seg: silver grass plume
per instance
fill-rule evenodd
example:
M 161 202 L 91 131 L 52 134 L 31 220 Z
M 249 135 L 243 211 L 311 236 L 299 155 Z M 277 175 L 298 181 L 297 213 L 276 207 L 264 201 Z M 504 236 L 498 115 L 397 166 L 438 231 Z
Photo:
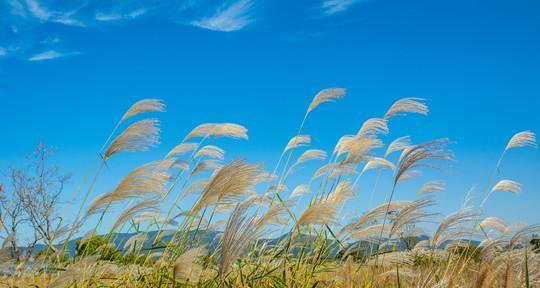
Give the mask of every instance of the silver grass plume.
M 123 224 L 129 220 L 133 220 L 136 216 L 146 212 L 159 212 L 158 204 L 155 198 L 144 200 L 128 208 L 121 212 L 119 216 L 112 226 L 111 231 L 115 231 L 119 226 Z
M 126 251 L 126 252 L 131 253 L 134 251 L 140 251 L 146 242 L 148 237 L 148 233 L 137 233 L 130 237 L 125 243 L 123 247 Z
M 369 241 L 373 241 L 377 239 L 380 235 L 378 234 L 388 234 L 390 231 L 390 226 L 388 225 L 378 224 L 376 224 L 364 227 L 363 227 L 353 231 L 349 237 L 358 241 L 364 240 Z
M 289 150 L 309 145 L 311 141 L 311 137 L 308 135 L 298 135 L 296 136 L 295 136 L 290 139 L 283 152 L 285 153 L 286 152 Z
M 163 162 L 169 162 L 172 160 L 170 159 L 155 161 L 141 166 L 135 169 L 122 179 L 113 191 L 99 196 L 93 201 L 86 213 L 86 217 L 104 209 L 114 202 L 116 202 L 131 198 L 140 198 L 146 195 L 161 196 L 166 192 L 166 186 L 172 175 L 166 171 L 157 168 L 163 168 Z
M 261 232 L 259 218 L 256 214 L 250 217 L 246 216 L 248 209 L 251 207 L 252 201 L 247 201 L 236 206 L 229 218 L 223 233 L 220 250 L 219 269 L 219 276 L 222 280 L 225 279 L 233 264 L 238 258 L 250 242 L 251 242 L 259 237 Z
M 207 159 L 198 163 L 193 169 L 190 174 L 190 178 L 191 177 L 199 173 L 201 173 L 207 171 L 212 171 L 220 169 L 224 165 L 220 164 L 219 160 L 211 159 Z
M 296 222 L 294 230 L 296 230 L 300 227 L 306 225 L 321 225 L 333 223 L 336 221 L 336 206 L 332 203 L 324 202 L 320 202 L 306 208 L 298 218 Z
M 431 217 L 437 215 L 434 213 L 426 212 L 425 209 L 429 207 L 434 205 L 434 201 L 431 199 L 421 199 L 412 202 L 399 210 L 392 221 L 389 236 L 390 239 L 392 236 L 397 234 L 400 230 L 409 225 L 416 224 L 417 222 L 424 221 Z
M 397 138 L 390 143 L 384 155 L 385 158 L 389 155 L 395 152 L 401 151 L 405 149 L 411 148 L 413 145 L 411 141 L 409 136 L 405 136 Z
M 297 158 L 297 159 L 295 163 L 289 168 L 286 174 L 286 177 L 291 173 L 293 172 L 295 168 L 304 163 L 310 161 L 322 161 L 326 159 L 327 155 L 325 151 L 316 149 L 310 149 L 305 151 Z
M 465 224 L 469 223 L 474 220 L 478 213 L 472 212 L 470 208 L 465 208 L 457 211 L 449 215 L 441 222 L 430 240 L 430 244 L 432 251 L 441 245 L 445 241 L 463 237 L 470 235 L 470 229 L 464 226 Z
M 273 224 L 280 225 L 284 225 L 288 224 L 289 219 L 287 213 L 293 203 L 289 201 L 284 202 L 274 201 L 269 206 L 265 213 L 260 217 L 259 222 L 259 226 L 262 227 L 265 225 Z
M 156 119 L 145 119 L 132 124 L 127 128 L 112 141 L 106 150 L 103 157 L 106 160 L 113 155 L 120 152 L 139 152 L 146 151 L 155 146 L 159 143 L 159 135 L 160 130 L 158 126 L 160 122 Z
M 436 180 L 435 181 L 431 181 L 424 184 L 419 190 L 416 195 L 421 196 L 430 193 L 436 193 L 444 191 L 444 187 L 445 183 L 444 181 Z
M 507 191 L 512 193 L 515 194 L 519 193 L 521 190 L 521 184 L 517 182 L 510 180 L 505 180 L 500 180 L 491 190 L 492 193 L 496 191 Z
M 516 133 L 509 141 L 507 145 L 504 150 L 505 152 L 509 150 L 509 149 L 521 147 L 529 147 L 536 148 L 537 146 L 535 133 L 534 133 L 530 131 L 524 131 L 522 132 Z
M 207 138 L 212 136 L 216 138 L 222 137 L 236 139 L 248 139 L 247 129 L 241 125 L 233 123 L 206 123 L 200 125 L 195 128 L 185 137 L 183 141 L 192 138 L 200 137 Z
M 488 217 L 481 221 L 479 225 L 483 228 L 490 227 L 497 229 L 503 235 L 509 233 L 508 228 L 504 221 L 496 217 Z
M 184 142 L 186 143 L 182 143 L 174 147 L 165 157 L 166 158 L 168 158 L 172 156 L 179 156 L 191 151 L 196 150 L 199 145 L 199 143 L 194 143 Z
M 333 153 L 338 157 L 347 152 L 348 151 L 352 141 L 354 141 L 356 137 L 356 135 L 345 135 L 339 138 L 338 141 L 335 146 L 334 149 Z
M 448 139 L 439 139 L 426 142 L 412 147 L 412 148 L 404 150 L 398 166 L 394 180 L 394 185 L 398 184 L 406 174 L 407 172 L 419 167 L 438 167 L 431 163 L 425 163 L 428 161 L 447 161 L 452 159 L 450 153 L 445 149 Z
M 365 121 L 357 133 L 357 136 L 361 137 L 364 136 L 375 136 L 379 134 L 383 135 L 387 135 L 389 131 L 386 119 L 378 118 L 372 118 Z
M 217 204 L 223 201 L 230 201 L 243 196 L 252 191 L 258 176 L 261 173 L 259 169 L 256 165 L 250 165 L 241 160 L 235 160 L 220 168 L 220 169 L 215 172 L 210 181 L 193 207 L 191 211 L 194 213 L 198 211 L 202 208 L 210 205 Z
M 412 202 L 408 201 L 392 201 L 394 202 L 384 203 L 370 210 L 365 213 L 359 218 L 354 220 L 350 223 L 346 225 L 341 229 L 340 234 L 344 234 L 348 233 L 365 225 L 369 223 L 374 222 L 388 214 L 393 214 L 388 217 L 393 217 L 396 211 L 398 211 L 404 207 L 408 206 Z
M 310 193 L 311 189 L 310 189 L 309 185 L 303 184 L 296 186 L 291 193 L 289 199 L 292 199 L 301 195 Z
M 349 147 L 346 147 L 347 154 L 341 162 L 348 164 L 354 164 L 356 165 L 361 162 L 369 160 L 371 158 L 370 154 L 372 150 L 379 148 L 383 146 L 382 142 L 378 139 L 370 136 L 364 137 L 355 137 L 354 140 L 349 143 Z
M 345 94 L 345 89 L 341 88 L 328 88 L 323 90 L 322 90 L 315 95 L 307 110 L 306 115 L 308 114 L 319 105 L 322 103 L 329 102 L 334 102 L 335 100 L 343 98 Z
M 183 198 L 193 193 L 202 189 L 208 185 L 209 181 L 208 179 L 199 179 L 199 180 L 192 182 L 189 186 L 184 193 Z
M 165 105 L 162 100 L 156 99 L 143 99 L 133 104 L 123 116 L 120 121 L 120 123 L 124 122 L 127 119 L 134 116 L 145 113 L 154 112 L 165 112 Z
M 428 107 L 423 103 L 424 99 L 420 98 L 402 98 L 395 102 L 388 110 L 384 116 L 384 119 L 387 119 L 391 117 L 401 116 L 410 113 L 414 113 L 423 115 L 427 115 L 428 111 Z
M 324 175 L 330 179 L 333 179 L 339 176 L 343 175 L 352 174 L 356 174 L 358 173 L 355 168 L 353 164 L 338 162 L 339 163 L 333 162 L 324 165 L 317 170 L 312 177 L 312 180 L 316 179 Z
M 387 160 L 384 158 L 374 157 L 369 160 L 366 164 L 362 170 L 362 173 L 366 172 L 366 171 L 374 169 L 386 169 L 393 170 L 395 169 L 395 165 L 391 162 Z
M 351 184 L 349 181 L 343 181 L 336 185 L 336 186 L 332 192 L 323 200 L 323 202 L 335 205 L 339 205 L 346 201 L 348 199 L 352 198 L 354 195 L 355 189 Z
M 200 149 L 195 153 L 194 157 L 203 157 L 212 158 L 220 160 L 224 160 L 225 151 L 219 147 L 218 147 L 214 145 L 206 145 Z
M 198 283 L 203 270 L 202 265 L 198 263 L 198 259 L 208 253 L 205 247 L 202 246 L 200 247 L 193 248 L 185 252 L 177 258 L 174 264 L 173 269 L 173 282 L 176 282 L 176 280 L 180 280 L 192 285 L 194 285 Z

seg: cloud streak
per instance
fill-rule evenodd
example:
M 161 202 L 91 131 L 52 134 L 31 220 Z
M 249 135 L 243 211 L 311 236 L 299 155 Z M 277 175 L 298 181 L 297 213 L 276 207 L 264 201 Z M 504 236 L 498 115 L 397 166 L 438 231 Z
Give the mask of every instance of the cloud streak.
M 252 26 L 258 19 L 259 8 L 264 0 L 187 0 L 183 1 L 169 0 L 156 1 L 150 0 L 105 1 L 97 0 L 81 0 L 59 1 L 35 0 L 6 0 L 0 3 L 0 18 L 5 21 L 0 21 L 0 39 L 2 39 L 0 56 L 17 58 L 29 61 L 42 61 L 55 59 L 80 53 L 66 53 L 61 51 L 84 50 L 84 48 L 70 47 L 70 33 L 76 33 L 75 29 L 91 29 L 119 22 L 124 23 L 141 18 L 156 19 L 207 30 L 222 32 L 230 32 L 239 31 Z M 326 3 L 321 7 L 330 13 L 348 7 L 348 2 L 355 2 L 364 0 L 320 0 Z M 75 28 L 65 29 L 61 26 L 70 26 Z M 54 41 L 50 39 L 62 39 L 62 41 Z
M 253 22 L 252 14 L 253 10 L 253 2 L 249 0 L 239 0 L 227 6 L 220 8 L 214 15 L 196 20 L 191 22 L 193 26 L 214 31 L 229 32 L 241 30 Z
M 61 52 L 54 50 L 48 50 L 34 55 L 29 58 L 28 57 L 28 61 L 34 62 L 41 61 L 50 60 L 63 57 L 72 56 L 80 54 L 79 52 L 71 52 L 65 53 L 67 52 Z
M 331 15 L 342 12 L 349 9 L 349 8 L 364 0 L 326 0 L 322 3 L 321 8 L 324 14 L 329 15 Z

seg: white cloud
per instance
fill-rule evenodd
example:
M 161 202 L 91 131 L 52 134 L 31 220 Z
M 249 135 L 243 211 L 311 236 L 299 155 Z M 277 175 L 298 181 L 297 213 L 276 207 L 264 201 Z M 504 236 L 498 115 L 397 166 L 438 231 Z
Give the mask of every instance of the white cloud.
M 71 56 L 76 55 L 81 53 L 77 52 L 73 52 L 67 53 L 61 52 L 54 50 L 49 50 L 33 55 L 27 60 L 32 61 L 41 61 L 54 59 L 62 57 Z
M 39 2 L 34 0 L 26 0 L 26 4 L 30 13 L 36 18 L 43 21 L 47 21 L 52 15 L 50 11 L 45 8 L 41 6 Z
M 109 14 L 101 13 L 97 13 L 95 17 L 96 20 L 105 22 L 108 21 L 112 21 L 119 20 L 123 18 L 122 15 L 114 13 Z
M 321 7 L 324 13 L 328 15 L 330 15 L 344 11 L 350 8 L 355 4 L 363 0 L 326 0 L 322 3 Z
M 95 19 L 98 21 L 104 22 L 109 21 L 113 21 L 127 19 L 133 19 L 141 16 L 145 14 L 146 10 L 141 8 L 132 11 L 126 14 L 114 13 L 103 13 L 99 12 L 95 15 Z
M 42 5 L 41 5 L 39 1 L 35 0 L 26 0 L 26 5 L 28 10 L 34 17 L 43 22 L 47 21 L 61 24 L 71 26 L 84 26 L 86 25 L 82 22 L 71 17 L 78 11 L 74 10 L 66 12 L 56 12 L 48 9 Z
M 197 27 L 210 30 L 228 32 L 240 30 L 244 28 L 248 25 L 253 22 L 251 14 L 253 6 L 253 2 L 249 0 L 240 0 L 221 8 L 213 15 L 209 17 L 204 17 L 198 20 L 192 21 L 191 24 Z

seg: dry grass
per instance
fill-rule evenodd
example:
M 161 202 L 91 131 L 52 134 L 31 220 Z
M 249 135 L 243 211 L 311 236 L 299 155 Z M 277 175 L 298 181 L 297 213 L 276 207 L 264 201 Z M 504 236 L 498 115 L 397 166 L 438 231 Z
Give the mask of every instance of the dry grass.
M 532 235 L 540 230 L 540 226 L 517 223 L 507 224 L 504 220 L 484 214 L 483 208 L 490 194 L 497 191 L 520 192 L 523 187 L 516 181 L 502 179 L 498 173 L 484 185 L 489 187 L 477 208 L 467 203 L 456 212 L 442 216 L 435 211 L 435 193 L 443 193 L 445 181 L 432 180 L 419 187 L 414 200 L 394 200 L 403 181 L 418 177 L 426 168 L 437 168 L 451 159 L 447 138 L 413 144 L 409 136 L 398 137 L 385 147 L 382 137 L 389 134 L 395 117 L 411 114 L 427 115 L 429 109 L 421 98 L 403 98 L 391 105 L 382 118 L 367 119 L 355 133 L 341 136 L 331 154 L 321 149 L 308 149 L 312 138 L 301 131 L 308 116 L 317 106 L 343 98 L 346 90 L 332 87 L 317 93 L 308 107 L 298 131 L 285 145 L 273 173 L 267 173 L 257 164 L 250 164 L 238 159 L 227 162 L 225 150 L 218 145 L 219 138 L 248 139 L 247 128 L 233 123 L 207 123 L 197 126 L 163 158 L 132 170 L 112 191 L 99 195 L 87 206 L 86 199 L 91 193 L 99 173 L 110 157 L 118 153 L 147 151 L 158 144 L 158 119 L 144 119 L 133 122 L 116 135 L 116 130 L 125 123 L 150 112 L 163 112 L 166 108 L 160 100 L 148 99 L 135 103 L 123 116 L 104 146 L 100 165 L 70 229 L 67 240 L 83 227 L 91 226 L 94 215 L 100 215 L 98 222 L 83 238 L 76 255 L 64 255 L 65 250 L 13 257 L 12 252 L 17 241 L 16 232 L 5 235 L 0 251 L 1 285 L 10 287 L 382 287 L 540 287 L 540 255 L 531 243 Z M 343 206 L 350 201 L 367 201 L 365 191 L 359 190 L 358 180 L 370 170 L 378 170 L 377 183 L 383 169 L 392 173 L 391 190 L 377 206 L 366 211 L 352 210 L 355 215 L 345 214 Z M 537 147 L 534 132 L 524 131 L 514 135 L 503 149 L 495 167 L 485 168 L 497 170 L 505 153 L 517 147 Z M 301 183 L 292 178 L 308 164 L 319 165 L 307 182 Z M 134 233 L 120 248 L 113 245 L 118 235 L 111 232 Z M 95 235 L 103 219 L 112 226 L 102 238 Z M 8 214 L 0 213 L 1 229 L 8 223 Z M 58 235 L 66 220 L 53 224 Z M 282 236 L 270 241 L 262 239 L 264 235 Z M 120 214 L 111 219 L 113 208 L 120 208 Z M 382 192 L 375 183 L 371 192 Z M 64 209 L 69 212 L 71 201 Z

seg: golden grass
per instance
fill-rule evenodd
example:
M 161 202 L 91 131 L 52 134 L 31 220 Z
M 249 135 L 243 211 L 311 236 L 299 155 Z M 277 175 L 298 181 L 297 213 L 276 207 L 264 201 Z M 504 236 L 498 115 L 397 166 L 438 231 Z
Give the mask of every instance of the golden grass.
M 432 210 L 436 204 L 432 194 L 444 192 L 444 180 L 425 181 L 413 200 L 393 200 L 402 182 L 420 176 L 423 169 L 438 167 L 453 158 L 447 147 L 449 140 L 439 139 L 413 145 L 409 136 L 398 137 L 386 146 L 380 137 L 390 134 L 389 119 L 408 114 L 427 115 L 429 109 L 421 98 L 403 98 L 391 105 L 382 118 L 368 118 L 355 133 L 340 137 L 329 157 L 324 149 L 308 149 L 312 138 L 302 132 L 307 116 L 322 103 L 333 102 L 345 96 L 345 89 L 331 88 L 316 93 L 297 132 L 286 144 L 272 173 L 264 172 L 259 164 L 250 164 L 238 159 L 227 162 L 225 150 L 216 143 L 221 138 L 248 139 L 246 127 L 233 123 L 205 123 L 194 128 L 164 158 L 138 167 L 125 176 L 112 191 L 99 195 L 86 207 L 86 200 L 107 160 L 117 153 L 146 151 L 158 144 L 159 122 L 155 119 L 137 120 L 115 136 L 118 127 L 148 112 L 163 112 L 166 108 L 160 100 L 148 99 L 137 102 L 125 113 L 104 146 L 103 157 L 65 240 L 69 240 L 84 222 L 100 213 L 99 221 L 81 240 L 82 247 L 75 256 L 64 255 L 65 249 L 13 259 L 9 253 L 16 234 L 6 236 L 0 252 L 0 268 L 11 271 L 0 278 L 0 284 L 11 287 L 337 287 L 540 287 L 540 254 L 530 243 L 533 233 L 540 231 L 539 225 L 509 224 L 497 217 L 484 215 L 483 207 L 491 193 L 498 191 L 520 192 L 523 188 L 518 182 L 502 179 L 496 174 L 485 184 L 489 187 L 478 208 L 465 203 L 457 212 L 442 216 Z M 349 200 L 366 201 L 357 184 L 366 171 L 392 171 L 391 190 L 382 202 L 367 211 L 353 211 L 354 215 L 343 215 L 343 207 Z M 502 151 L 494 170 L 498 169 L 506 151 L 519 147 L 537 147 L 534 132 L 524 131 L 514 135 Z M 306 184 L 293 183 L 291 178 L 309 162 L 314 164 L 323 161 Z M 111 226 L 106 235 L 99 239 L 95 234 L 104 217 Z M 121 247 L 113 246 L 118 235 L 111 232 L 134 233 Z M 111 209 L 124 205 L 116 219 L 107 218 Z M 274 241 L 265 240 L 263 236 L 276 231 L 282 231 Z M 216 231 L 221 231 L 215 239 L 200 241 Z M 194 205 L 186 205 L 186 197 L 195 197 Z M 436 223 L 433 229 L 422 228 L 427 223 Z M 482 242 L 476 246 L 472 245 L 473 238 Z M 184 142 L 198 137 L 200 142 Z M 401 151 L 396 161 L 391 155 Z M 79 212 L 87 212 L 79 220 Z M 299 201 L 308 196 L 310 201 Z

